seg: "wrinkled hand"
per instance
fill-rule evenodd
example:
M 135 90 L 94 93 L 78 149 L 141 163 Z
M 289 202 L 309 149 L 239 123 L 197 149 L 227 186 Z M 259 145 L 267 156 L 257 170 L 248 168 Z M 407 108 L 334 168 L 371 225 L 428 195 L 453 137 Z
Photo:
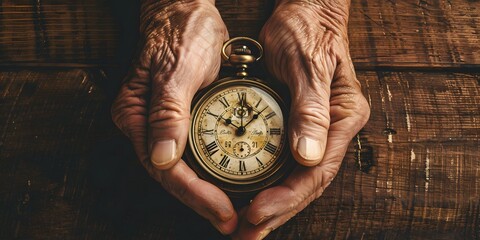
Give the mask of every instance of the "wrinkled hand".
M 237 216 L 229 199 L 220 189 L 202 180 L 180 159 L 186 145 L 188 133 L 191 101 L 197 90 L 211 83 L 218 74 L 221 62 L 220 53 L 223 42 L 228 38 L 227 30 L 212 0 L 175 1 L 147 0 L 142 3 L 141 28 L 143 44 L 129 74 L 126 78 L 112 109 L 113 121 L 129 137 L 140 160 L 151 176 L 159 182 L 166 190 L 207 219 L 222 233 L 229 234 L 234 230 L 237 224 Z
M 289 141 L 293 156 L 301 165 L 280 185 L 260 192 L 248 207 L 240 213 L 240 225 L 234 236 L 241 239 L 257 239 L 265 237 L 269 232 L 283 224 L 314 200 L 319 197 L 337 174 L 346 151 L 351 140 L 360 129 L 365 125 L 370 113 L 369 107 L 361 91 L 360 85 L 356 78 L 348 47 L 347 27 L 349 4 L 348 0 L 336 1 L 322 0 L 324 1 L 277 1 L 276 9 L 262 30 L 260 38 L 264 44 L 266 65 L 271 73 L 278 79 L 288 85 L 292 98 L 289 125 Z

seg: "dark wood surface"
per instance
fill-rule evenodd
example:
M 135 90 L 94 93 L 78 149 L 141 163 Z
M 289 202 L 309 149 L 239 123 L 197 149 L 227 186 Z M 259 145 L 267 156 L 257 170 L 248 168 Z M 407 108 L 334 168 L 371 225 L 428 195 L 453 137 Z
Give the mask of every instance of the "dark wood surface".
M 402 1 L 392 0 L 352 0 L 349 37 L 350 35 L 351 54 L 357 68 L 388 67 L 424 67 L 477 68 L 480 63 L 480 34 L 478 28 L 480 24 L 480 2 L 464 0 L 406 0 Z M 88 0 L 80 1 L 66 0 L 62 1 L 56 0 L 9 0 L 0 2 L 0 66 L 22 65 L 27 66 L 49 65 L 66 66 L 104 66 L 116 63 L 118 49 L 124 46 L 117 39 L 132 37 L 124 31 L 135 27 L 135 18 L 131 11 L 139 7 L 127 0 Z M 217 5 L 228 27 L 231 36 L 243 35 L 256 37 L 273 6 L 273 0 L 261 1 L 248 1 L 225 0 L 217 1 Z
M 135 27 L 135 4 L 107 1 L 31 1 L 0 1 L 0 123 L 0 239 L 175 239 L 222 239 L 210 224 L 164 192 L 145 172 L 136 160 L 129 143 L 112 124 L 109 115 L 109 106 L 117 82 L 135 39 L 131 34 Z M 372 114 L 369 122 L 357 138 L 353 139 L 338 176 L 321 197 L 283 226 L 272 233 L 271 239 L 480 239 L 480 18 L 480 2 L 463 0 L 439 1 L 353 1 L 350 25 L 351 52 L 364 93 L 371 106 Z M 271 9 L 271 1 L 216 1 L 232 36 L 244 35 L 256 36 Z

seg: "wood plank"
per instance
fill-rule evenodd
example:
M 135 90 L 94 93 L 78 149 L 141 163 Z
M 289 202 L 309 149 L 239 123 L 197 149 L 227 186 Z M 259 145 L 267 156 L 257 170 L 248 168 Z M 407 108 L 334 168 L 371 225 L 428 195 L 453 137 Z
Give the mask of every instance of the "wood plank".
M 349 31 L 352 57 L 358 69 L 371 69 L 376 67 L 429 68 L 436 67 L 463 68 L 478 68 L 480 64 L 480 2 L 464 0 L 420 1 L 415 0 L 395 1 L 371 0 L 353 0 L 352 4 Z M 0 11 L 0 66 L 22 65 L 45 66 L 101 66 L 118 64 L 118 58 L 129 56 L 129 52 L 136 46 L 132 36 L 136 36 L 135 10 L 139 8 L 127 0 L 111 1 L 104 0 L 68 1 L 47 0 L 41 1 L 23 1 L 2 1 Z M 232 36 L 246 35 L 256 38 L 263 24 L 270 14 L 274 1 L 244 1 L 218 0 L 217 5 Z
M 109 117 L 108 102 L 100 85 L 102 75 L 93 71 L 72 70 L 55 72 L 43 71 L 13 71 L 0 73 L 0 121 L 3 127 L 0 137 L 0 210 L 0 239 L 19 238 L 89 238 L 116 239 L 120 238 L 187 239 L 197 236 L 204 236 L 208 239 L 222 239 L 210 224 L 168 195 L 149 177 L 135 159 L 130 143 L 117 132 Z M 367 72 L 357 72 L 365 95 L 371 104 L 372 114 L 369 122 L 357 139 L 353 139 L 339 174 L 321 198 L 317 200 L 285 225 L 272 233 L 269 239 L 323 239 L 340 238 L 435 239 L 471 239 L 480 238 L 480 79 L 480 73 L 400 72 Z
M 359 72 L 358 77 L 363 85 L 364 94 L 370 102 L 372 113 L 369 121 L 358 138 L 353 140 L 352 145 L 343 163 L 341 171 L 330 187 L 325 191 L 324 195 L 285 226 L 279 229 L 273 239 L 291 238 L 306 239 L 348 239 L 384 239 L 475 239 L 480 237 L 480 159 L 479 155 L 480 139 L 480 74 L 403 72 Z M 359 171 L 359 165 L 371 165 L 370 171 Z M 354 156 L 360 152 L 360 158 Z
M 28 63 L 63 63 L 75 63 L 104 64 L 108 61 L 112 61 L 117 51 L 118 27 L 114 24 L 111 10 L 112 6 L 107 5 L 105 1 L 57 1 L 53 0 L 47 1 L 24 1 L 1 1 L 0 20 L 0 60 L 5 64 L 21 62 Z
M 363 0 L 357 1 L 353 0 L 352 3 L 349 33 L 351 53 L 357 68 L 373 66 L 420 67 L 477 67 L 480 62 L 480 2 L 464 0 L 446 0 L 438 1 L 428 0 L 416 1 L 412 0 L 402 1 L 379 1 Z

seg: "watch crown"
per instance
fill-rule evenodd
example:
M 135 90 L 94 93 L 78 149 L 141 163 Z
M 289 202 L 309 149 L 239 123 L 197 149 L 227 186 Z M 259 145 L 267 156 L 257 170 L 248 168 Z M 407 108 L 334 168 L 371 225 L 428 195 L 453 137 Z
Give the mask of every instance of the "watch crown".
M 247 46 L 243 45 L 242 46 L 234 49 L 232 54 L 229 57 L 229 62 L 238 69 L 237 74 L 235 75 L 239 76 L 244 77 L 248 76 L 247 69 L 249 65 L 250 64 L 256 61 L 256 57 L 252 55 L 251 51 Z
M 249 64 L 253 63 L 257 61 L 262 57 L 263 53 L 263 48 L 260 43 L 250 38 L 244 37 L 238 37 L 229 40 L 225 42 L 222 48 L 222 56 L 225 60 L 229 61 L 231 65 L 235 66 L 238 69 L 236 75 L 242 77 L 248 76 L 246 69 L 248 68 Z M 254 56 L 249 48 L 245 45 L 239 45 L 240 42 L 245 43 L 252 45 L 256 47 L 258 51 L 258 56 Z M 237 43 L 230 55 L 226 55 L 226 48 L 230 45 L 235 46 L 231 43 Z
M 251 55 L 251 50 L 246 46 L 244 45 L 239 48 L 234 49 L 234 54 L 241 55 Z

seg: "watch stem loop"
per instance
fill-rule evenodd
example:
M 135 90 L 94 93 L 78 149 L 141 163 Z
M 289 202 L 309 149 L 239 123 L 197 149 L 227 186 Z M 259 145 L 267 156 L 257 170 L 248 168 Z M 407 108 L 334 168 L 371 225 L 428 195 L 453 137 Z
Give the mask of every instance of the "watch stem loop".
M 224 43 L 222 50 L 222 57 L 226 60 L 230 62 L 230 64 L 236 67 L 237 71 L 236 75 L 240 77 L 244 77 L 248 76 L 247 69 L 250 66 L 248 65 L 260 60 L 263 55 L 263 48 L 260 43 L 250 38 L 244 37 L 237 37 L 231 39 Z M 254 56 L 251 49 L 246 45 L 252 45 L 257 48 L 258 52 L 258 56 Z M 230 55 L 227 55 L 226 52 L 227 47 L 231 45 L 233 46 L 233 50 Z M 234 45 L 232 44 L 237 43 Z

